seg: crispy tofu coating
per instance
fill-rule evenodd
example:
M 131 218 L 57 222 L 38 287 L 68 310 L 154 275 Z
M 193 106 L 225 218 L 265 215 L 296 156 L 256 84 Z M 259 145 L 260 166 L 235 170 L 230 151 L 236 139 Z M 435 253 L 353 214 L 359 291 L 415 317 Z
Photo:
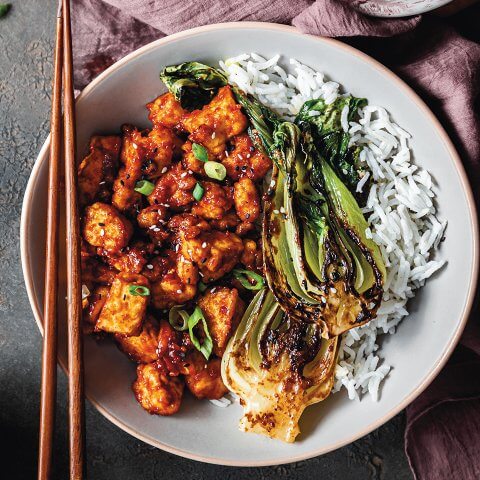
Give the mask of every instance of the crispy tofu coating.
M 183 168 L 181 163 L 177 163 L 167 172 L 159 178 L 152 193 L 149 195 L 148 200 L 151 205 L 161 205 L 174 209 L 179 209 L 187 206 L 194 201 L 193 190 L 197 182 L 193 174 Z
M 84 323 L 84 329 L 85 333 L 92 333 L 94 329 L 96 323 L 101 311 L 106 301 L 109 290 L 110 290 L 108 286 L 103 285 L 99 285 L 87 298 L 87 303 L 83 310 L 82 318 Z
M 88 155 L 84 158 L 79 167 L 78 174 L 78 185 L 79 201 L 81 206 L 87 205 L 98 199 L 104 201 L 108 201 L 111 196 L 110 190 L 118 167 L 118 160 L 121 142 L 120 136 L 92 136 L 90 143 L 90 150 Z
M 261 248 L 257 244 L 254 240 L 250 239 L 243 239 L 244 249 L 240 261 L 245 266 L 247 270 L 251 270 L 258 273 L 262 274 L 263 264 L 263 256 Z
M 172 217 L 168 223 L 168 228 L 175 233 L 178 239 L 183 238 L 190 239 L 198 237 L 203 232 L 210 231 L 211 229 L 209 223 L 200 217 L 189 213 L 184 213 Z
M 155 308 L 160 309 L 170 308 L 175 305 L 180 305 L 194 298 L 197 292 L 198 270 L 192 261 L 188 260 L 181 254 L 167 249 L 164 259 L 162 272 L 159 279 L 153 283 L 151 288 L 152 302 Z
M 149 111 L 149 118 L 155 126 L 163 126 L 172 129 L 176 128 L 179 124 L 186 112 L 177 101 L 172 93 L 166 93 L 154 99 L 154 101 L 147 104 L 147 108 Z
M 132 388 L 137 400 L 143 408 L 151 414 L 164 415 L 171 415 L 177 412 L 180 408 L 184 387 L 184 381 L 179 377 L 169 376 L 165 369 L 157 363 L 150 363 L 148 364 L 139 364 L 137 368 L 137 377 L 132 386 Z
M 171 376 L 177 376 L 181 374 L 188 374 L 190 365 L 187 356 L 194 348 L 187 333 L 179 332 L 173 329 L 167 321 L 161 320 L 158 338 L 157 354 L 159 360 L 165 367 Z
M 144 276 L 136 274 L 119 273 L 115 278 L 112 284 L 105 303 L 98 318 L 95 329 L 111 333 L 129 336 L 136 335 L 140 333 L 146 312 L 149 296 L 133 295 L 130 291 L 129 287 L 134 286 L 140 286 L 149 287 L 149 282 Z
M 192 142 L 188 141 L 181 146 L 183 154 L 182 163 L 184 168 L 204 177 L 205 177 L 205 172 L 204 168 L 205 162 L 197 159 L 193 152 L 192 147 Z M 208 160 L 212 160 L 215 158 L 207 151 Z
M 212 359 L 207 362 L 200 352 L 194 351 L 188 358 L 190 365 L 189 367 L 190 373 L 184 376 L 187 387 L 194 396 L 200 399 L 206 398 L 209 399 L 218 399 L 224 396 L 228 391 L 223 382 L 221 376 L 221 360 L 217 358 Z
M 140 334 L 136 336 L 128 336 L 117 334 L 115 334 L 115 339 L 120 349 L 132 360 L 138 363 L 151 363 L 158 360 L 157 351 L 159 327 L 158 323 L 153 316 L 148 315 L 143 324 Z
M 180 250 L 184 257 L 198 265 L 203 282 L 211 282 L 220 278 L 232 270 L 239 261 L 243 250 L 243 244 L 241 239 L 235 234 L 231 232 L 210 231 L 202 234 L 195 238 L 189 240 L 185 237 L 181 237 L 180 246 Z
M 237 215 L 242 221 L 252 223 L 258 219 L 260 215 L 260 198 L 256 186 L 250 178 L 244 177 L 234 184 L 234 196 L 233 194 L 235 208 Z
M 136 182 L 141 179 L 144 150 L 142 146 L 142 136 L 140 131 L 134 127 L 127 125 L 123 126 L 123 139 L 120 157 L 122 165 L 113 186 L 112 204 L 120 211 L 133 211 L 141 202 L 141 194 L 135 191 Z
M 154 249 L 154 245 L 143 242 L 136 242 L 130 246 L 124 248 L 118 253 L 112 253 L 106 250 L 100 250 L 99 253 L 106 261 L 110 265 L 119 271 L 131 273 L 140 273 L 147 263 L 149 254 L 150 256 Z
M 261 181 L 272 167 L 272 163 L 271 159 L 254 148 L 254 146 L 248 134 L 243 134 L 235 137 L 230 141 L 234 149 L 226 154 L 222 161 L 226 169 L 228 176 L 235 180 L 237 180 L 243 177 L 247 177 L 254 181 Z
M 204 106 L 202 110 L 196 110 L 185 115 L 181 122 L 182 127 L 191 134 L 189 137 L 192 142 L 203 144 L 212 155 L 221 156 L 224 152 L 226 148 L 226 141 L 236 135 L 240 134 L 246 129 L 248 124 L 246 116 L 242 113 L 240 105 L 235 102 L 230 86 L 226 86 L 219 89 L 217 94 L 210 103 Z
M 170 233 L 165 226 L 169 217 L 169 210 L 164 205 L 152 205 L 141 210 L 137 216 L 137 222 L 140 228 L 145 229 L 152 242 L 157 246 L 161 246 L 169 237 Z
M 143 139 L 142 145 L 143 149 L 142 176 L 149 178 L 155 178 L 160 176 L 164 168 L 170 166 L 172 162 L 172 158 L 176 147 L 176 138 L 173 132 L 169 129 L 160 125 L 154 127 Z
M 90 245 L 102 248 L 111 252 L 119 252 L 122 248 L 126 247 L 133 233 L 133 228 L 131 223 L 112 206 L 104 203 L 97 202 L 86 208 L 83 220 L 83 237 Z
M 216 355 L 220 357 L 223 355 L 228 341 L 238 326 L 245 309 L 244 303 L 239 296 L 237 289 L 225 287 L 215 287 L 210 289 L 198 300 L 198 304 L 204 314 L 213 343 L 213 350 Z
M 191 210 L 192 214 L 200 216 L 208 220 L 213 219 L 220 220 L 233 205 L 233 187 L 223 186 L 216 183 L 206 181 L 201 183 L 201 184 L 204 189 L 204 193 L 200 201 L 195 202 Z

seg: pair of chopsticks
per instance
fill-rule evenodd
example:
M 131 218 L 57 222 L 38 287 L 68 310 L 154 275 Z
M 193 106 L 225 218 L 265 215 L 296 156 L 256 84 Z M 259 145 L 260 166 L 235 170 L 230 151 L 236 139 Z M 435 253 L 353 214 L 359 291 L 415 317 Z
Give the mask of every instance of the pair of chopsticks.
M 69 435 L 70 479 L 83 479 L 84 425 L 83 372 L 81 314 L 80 244 L 80 232 L 77 202 L 75 120 L 73 81 L 72 44 L 69 0 L 60 0 L 56 23 L 56 42 L 54 63 L 49 170 L 44 308 L 44 331 L 42 365 L 38 479 L 45 480 L 50 479 L 51 471 L 56 399 L 57 337 L 58 250 L 60 165 L 62 157 L 62 144 L 65 172 L 66 240 L 68 340 L 69 404 Z M 62 117 L 62 93 L 64 111 Z

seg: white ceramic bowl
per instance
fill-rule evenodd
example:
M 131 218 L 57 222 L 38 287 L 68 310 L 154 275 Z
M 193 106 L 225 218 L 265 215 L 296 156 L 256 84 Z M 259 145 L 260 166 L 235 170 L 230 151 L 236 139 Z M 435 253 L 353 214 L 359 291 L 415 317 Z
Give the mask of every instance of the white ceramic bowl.
M 379 17 L 404 17 L 416 15 L 436 9 L 451 2 L 453 0 L 354 0 L 353 5 L 359 10 L 369 15 Z
M 400 411 L 424 389 L 441 369 L 459 339 L 472 303 L 477 269 L 477 228 L 472 195 L 461 163 L 449 139 L 436 119 L 414 92 L 383 66 L 360 52 L 337 41 L 302 35 L 291 27 L 254 23 L 235 23 L 204 27 L 173 35 L 147 45 L 109 68 L 85 89 L 77 101 L 78 157 L 85 154 L 89 138 L 92 134 L 118 132 L 122 122 L 148 126 L 145 104 L 164 90 L 157 73 L 165 66 L 192 59 L 215 64 L 218 60 L 244 52 L 254 51 L 266 55 L 281 53 L 287 58 L 294 57 L 340 82 L 353 94 L 367 97 L 373 103 L 385 106 L 393 115 L 396 122 L 413 134 L 412 143 L 417 163 L 428 169 L 436 180 L 440 216 L 449 222 L 446 239 L 441 248 L 441 256 L 448 258 L 448 265 L 433 278 L 409 306 L 411 314 L 401 325 L 397 334 L 384 340 L 382 351 L 394 367 L 383 388 L 378 404 L 366 398 L 359 402 L 350 402 L 344 394 L 333 395 L 327 401 L 309 408 L 301 420 L 302 434 L 295 444 L 285 444 L 256 435 L 241 433 L 236 426 L 242 411 L 237 404 L 224 409 L 187 397 L 179 413 L 171 417 L 151 416 L 139 407 L 131 391 L 131 383 L 134 378 L 134 365 L 111 343 L 85 338 L 86 393 L 91 402 L 112 422 L 143 441 L 173 453 L 194 459 L 212 463 L 249 466 L 285 463 L 313 457 L 347 444 L 375 429 Z M 21 232 L 22 260 L 28 294 L 37 323 L 42 330 L 42 312 L 48 145 L 47 139 L 36 162 L 26 191 L 22 215 Z M 64 285 L 61 284 L 59 361 L 66 366 Z

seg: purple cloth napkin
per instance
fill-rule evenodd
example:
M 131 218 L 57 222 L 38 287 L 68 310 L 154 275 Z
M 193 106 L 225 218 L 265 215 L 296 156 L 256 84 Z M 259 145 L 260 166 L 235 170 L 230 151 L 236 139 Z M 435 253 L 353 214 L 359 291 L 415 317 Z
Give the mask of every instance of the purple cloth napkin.
M 365 16 L 353 10 L 348 0 L 295 0 L 161 0 L 76 0 L 72 17 L 74 21 L 74 59 L 77 88 L 82 88 L 104 69 L 131 51 L 153 40 L 175 32 L 201 25 L 230 21 L 253 20 L 292 24 L 302 31 L 310 34 L 341 38 L 373 56 L 391 68 L 418 92 L 435 112 L 449 133 L 461 155 L 479 204 L 480 166 L 480 123 L 475 107 L 480 85 L 480 45 L 463 38 L 445 22 L 431 17 L 414 17 L 406 19 L 376 19 Z M 408 407 L 405 437 L 405 449 L 415 478 L 423 480 L 475 480 L 480 478 L 480 341 L 480 329 L 477 308 L 471 317 L 459 346 L 445 368 L 428 389 Z

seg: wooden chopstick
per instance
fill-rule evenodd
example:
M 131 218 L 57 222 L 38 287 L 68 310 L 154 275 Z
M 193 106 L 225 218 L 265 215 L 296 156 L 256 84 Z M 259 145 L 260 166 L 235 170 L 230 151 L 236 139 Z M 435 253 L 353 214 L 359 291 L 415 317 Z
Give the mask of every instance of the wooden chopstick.
M 50 478 L 52 458 L 52 451 L 55 415 L 57 372 L 57 304 L 58 258 L 58 232 L 59 220 L 58 205 L 59 183 L 59 168 L 61 152 L 61 110 L 63 43 L 63 29 L 61 7 L 60 3 L 56 23 L 56 42 L 54 58 L 54 70 L 52 100 L 51 121 L 50 155 L 49 162 L 46 258 L 44 304 L 44 334 L 43 341 L 40 416 L 38 480 L 46 480 Z
M 64 72 L 64 138 L 66 218 L 66 246 L 68 317 L 68 359 L 69 381 L 69 419 L 70 479 L 83 479 L 84 430 L 83 356 L 81 318 L 82 313 L 81 304 L 80 238 L 80 230 L 77 199 L 77 171 L 76 160 L 75 109 L 73 83 L 72 45 L 70 15 L 70 0 L 63 0 Z

